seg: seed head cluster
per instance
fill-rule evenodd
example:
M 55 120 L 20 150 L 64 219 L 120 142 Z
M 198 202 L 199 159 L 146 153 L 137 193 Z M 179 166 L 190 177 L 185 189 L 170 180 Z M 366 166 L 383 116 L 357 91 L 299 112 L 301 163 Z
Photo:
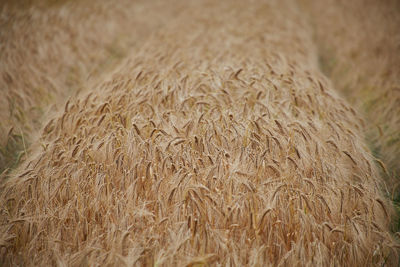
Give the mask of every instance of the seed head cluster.
M 209 264 L 219 266 L 360 266 L 395 264 L 398 260 L 398 246 L 388 227 L 393 211 L 381 190 L 382 184 L 372 156 L 364 143 L 363 122 L 357 113 L 335 90 L 331 82 L 321 71 L 318 64 L 318 52 L 313 40 L 312 29 L 294 1 L 189 1 L 182 5 L 173 1 L 159 10 L 160 14 L 170 14 L 168 23 L 154 30 L 138 47 L 132 48 L 126 57 L 111 74 L 98 75 L 97 80 L 68 100 L 62 110 L 43 126 L 40 135 L 26 160 L 5 179 L 0 188 L 0 240 L 2 262 L 6 265 L 81 265 L 196 266 Z

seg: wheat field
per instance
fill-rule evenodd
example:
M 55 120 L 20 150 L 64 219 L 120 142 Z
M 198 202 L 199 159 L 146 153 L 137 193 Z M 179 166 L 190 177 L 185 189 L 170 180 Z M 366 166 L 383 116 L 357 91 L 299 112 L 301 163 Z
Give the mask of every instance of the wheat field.
M 306 0 L 196 1 L 95 1 L 43 1 L 28 1 L 23 5 L 6 3 L 1 7 L 0 120 L 1 174 L 0 191 L 0 264 L 7 266 L 117 266 L 396 266 L 399 262 L 399 242 L 396 227 L 397 166 L 400 145 L 395 136 L 399 131 L 398 37 L 395 26 L 399 23 L 396 2 L 356 1 L 352 4 L 327 0 L 324 4 Z M 350 38 L 363 28 L 363 15 L 351 16 L 353 10 L 362 10 L 359 14 L 376 14 L 376 22 L 368 31 L 381 31 L 380 39 L 365 43 L 371 36 L 361 34 L 352 42 Z M 370 63 L 380 70 L 372 76 Z M 378 46 L 384 52 L 370 53 Z
M 334 83 L 336 88 L 363 114 L 368 123 L 365 133 L 374 155 L 382 159 L 387 165 L 390 171 L 389 178 L 393 176 L 397 178 L 396 187 L 400 176 L 400 120 L 398 114 L 400 114 L 400 24 L 400 2 L 395 0 L 388 0 L 383 2 L 370 0 L 354 1 L 334 1 L 328 0 L 316 2 L 305 0 L 304 10 L 308 10 L 311 22 L 315 27 L 315 38 L 320 50 L 321 67 Z M 340 13 L 340 19 L 332 23 L 338 15 Z

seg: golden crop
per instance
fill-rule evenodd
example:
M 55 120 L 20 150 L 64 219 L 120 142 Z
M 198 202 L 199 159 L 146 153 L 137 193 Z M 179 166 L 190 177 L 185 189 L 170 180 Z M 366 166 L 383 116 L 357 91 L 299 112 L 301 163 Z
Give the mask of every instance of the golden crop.
M 308 1 L 170 1 L 112 3 L 105 1 L 62 4 L 41 9 L 33 7 L 21 10 L 5 5 L 1 18 L 7 22 L 3 35 L 0 85 L 5 88 L 0 94 L 2 142 L 4 172 L 0 189 L 0 262 L 5 265 L 89 265 L 198 266 L 202 265 L 303 266 L 344 266 L 394 265 L 398 263 L 398 243 L 390 227 L 394 208 L 388 197 L 388 191 L 377 167 L 385 164 L 372 156 L 366 144 L 364 133 L 371 123 L 362 119 L 362 109 L 352 107 L 338 92 L 343 90 L 338 74 L 328 78 L 322 71 L 319 61 L 324 34 L 313 37 L 315 26 L 309 19 L 322 20 Z M 19 151 L 21 160 L 9 171 Z M 349 64 L 343 58 L 336 67 Z M 398 120 L 397 115 L 389 112 L 391 119 Z M 356 75 L 364 75 L 361 66 Z M 367 64 L 361 59 L 354 64 Z

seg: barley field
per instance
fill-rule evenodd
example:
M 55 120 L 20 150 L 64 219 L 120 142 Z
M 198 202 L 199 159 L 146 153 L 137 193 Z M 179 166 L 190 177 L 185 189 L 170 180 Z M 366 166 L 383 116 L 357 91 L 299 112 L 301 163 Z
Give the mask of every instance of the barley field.
M 228 0 L 108 1 L 23 0 L 0 3 L 0 265 L 11 266 L 397 266 L 399 262 L 400 142 L 400 3 L 394 0 L 315 1 L 307 0 Z

